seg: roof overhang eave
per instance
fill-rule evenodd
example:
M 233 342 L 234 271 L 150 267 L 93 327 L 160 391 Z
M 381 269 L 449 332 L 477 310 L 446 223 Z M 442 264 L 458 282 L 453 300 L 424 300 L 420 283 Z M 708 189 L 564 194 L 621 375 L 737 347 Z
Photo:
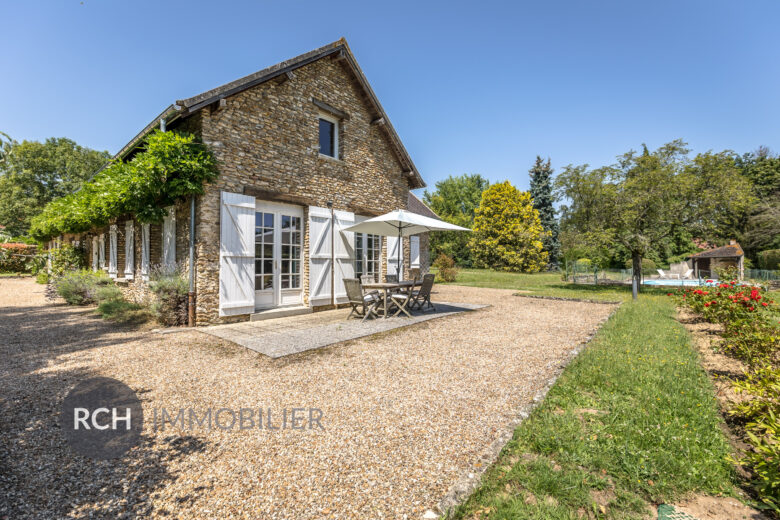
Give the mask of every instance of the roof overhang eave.
M 166 125 L 183 116 L 182 106 L 175 103 L 170 105 L 164 110 L 122 148 L 114 155 L 113 159 L 122 159 L 126 156 L 151 132 L 160 125 L 161 121 L 165 121 Z

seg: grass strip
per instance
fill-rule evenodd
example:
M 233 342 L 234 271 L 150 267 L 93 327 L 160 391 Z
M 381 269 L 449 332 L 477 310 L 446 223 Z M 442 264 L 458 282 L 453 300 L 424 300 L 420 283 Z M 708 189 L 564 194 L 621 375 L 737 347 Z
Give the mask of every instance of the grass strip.
M 589 346 L 568 366 L 541 405 L 521 424 L 495 464 L 485 474 L 479 487 L 451 518 L 517 519 L 522 518 L 562 519 L 589 517 L 622 519 L 647 518 L 649 504 L 671 502 L 687 493 L 732 494 L 736 475 L 726 458 L 730 451 L 710 381 L 701 366 L 685 329 L 675 320 L 673 303 L 664 297 L 645 295 L 636 302 L 626 302 L 598 333 Z
M 522 294 L 613 301 L 619 301 L 626 300 L 631 298 L 630 286 L 610 285 L 597 285 L 575 284 L 563 281 L 560 273 L 542 273 L 528 274 L 504 272 L 479 269 L 459 269 L 455 285 L 489 288 L 516 289 Z M 643 287 L 643 291 L 659 292 L 654 288 L 649 288 Z M 437 284 L 442 282 L 436 280 Z

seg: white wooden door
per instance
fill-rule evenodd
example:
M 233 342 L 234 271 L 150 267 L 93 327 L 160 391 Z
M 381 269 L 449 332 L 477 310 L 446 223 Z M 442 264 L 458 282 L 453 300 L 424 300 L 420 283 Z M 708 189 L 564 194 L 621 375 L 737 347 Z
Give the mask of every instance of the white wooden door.
M 330 210 L 326 208 L 310 206 L 308 222 L 309 240 L 309 302 L 311 306 L 326 305 L 331 304 L 331 263 L 332 257 L 331 214 Z
M 99 256 L 99 268 L 104 270 L 105 266 L 105 233 L 101 233 L 98 240 L 99 248 L 98 246 Z
M 255 308 L 260 309 L 281 306 L 298 305 L 302 303 L 302 271 L 303 207 L 258 200 L 256 204 L 255 223 Z
M 346 303 L 348 300 L 344 283 L 344 278 L 354 278 L 355 274 L 354 261 L 355 263 L 354 232 L 345 231 L 345 228 L 355 224 L 355 217 L 354 213 L 336 210 L 334 213 L 334 217 L 336 229 L 335 244 L 335 278 L 334 282 L 336 299 L 336 303 Z
M 148 280 L 150 267 L 150 223 L 143 223 L 141 226 L 141 274 L 144 281 Z
M 117 225 L 113 224 L 110 226 L 109 237 L 109 262 L 108 273 L 110 277 L 115 278 L 117 277 Z
M 403 239 L 399 240 L 398 236 L 387 236 L 387 251 L 386 255 L 387 265 L 387 274 L 398 274 L 399 280 L 403 279 Z M 400 254 L 401 260 L 400 271 L 399 268 L 399 264 L 398 260 L 399 256 L 399 248 L 401 249 Z
M 92 267 L 93 271 L 98 271 L 98 237 L 94 236 L 92 239 Z
M 171 206 L 167 210 L 167 215 L 164 217 L 162 229 L 162 263 L 167 266 L 172 266 L 176 264 L 176 246 L 175 242 L 176 236 L 176 229 L 175 208 Z
M 220 299 L 219 310 L 220 316 L 226 316 L 252 313 L 255 308 L 254 238 L 255 222 L 255 197 L 235 193 L 221 192 L 220 231 Z
M 134 224 L 132 220 L 128 220 L 125 224 L 125 265 L 124 272 L 125 278 L 130 279 L 134 278 Z
M 420 268 L 420 236 L 414 235 L 409 237 L 410 251 L 410 268 Z

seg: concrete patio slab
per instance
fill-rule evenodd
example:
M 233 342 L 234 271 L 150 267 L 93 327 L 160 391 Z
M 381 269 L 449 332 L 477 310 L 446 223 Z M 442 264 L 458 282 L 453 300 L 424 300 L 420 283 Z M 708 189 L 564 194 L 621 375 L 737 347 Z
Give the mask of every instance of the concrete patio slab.
M 278 358 L 407 326 L 422 322 L 483 308 L 490 305 L 462 303 L 435 303 L 436 310 L 422 313 L 418 311 L 412 318 L 398 317 L 362 321 L 358 319 L 345 320 L 349 311 L 342 309 L 320 312 L 307 315 L 207 327 L 198 330 L 203 333 L 224 339 L 272 358 Z

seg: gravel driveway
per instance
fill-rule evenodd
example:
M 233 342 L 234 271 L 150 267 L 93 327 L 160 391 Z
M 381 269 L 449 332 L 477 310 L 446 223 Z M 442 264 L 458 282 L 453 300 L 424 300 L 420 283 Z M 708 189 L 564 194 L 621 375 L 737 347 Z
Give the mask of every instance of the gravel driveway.
M 0 518 L 34 517 L 307 518 L 422 518 L 479 459 L 504 428 L 565 361 L 568 355 L 613 309 L 612 305 L 530 299 L 511 296 L 513 291 L 446 286 L 438 287 L 433 300 L 492 304 L 489 308 L 431 321 L 371 337 L 274 360 L 195 331 L 167 335 L 119 329 L 92 316 L 90 310 L 45 303 L 42 287 L 27 279 L 0 279 Z M 119 379 L 135 390 L 144 402 L 145 440 L 121 459 L 94 462 L 71 453 L 57 427 L 58 408 L 69 388 L 86 377 L 99 375 Z M 322 429 L 185 430 L 168 427 L 163 431 L 150 428 L 154 409 L 216 409 L 224 407 L 266 409 L 316 408 L 322 411 Z

